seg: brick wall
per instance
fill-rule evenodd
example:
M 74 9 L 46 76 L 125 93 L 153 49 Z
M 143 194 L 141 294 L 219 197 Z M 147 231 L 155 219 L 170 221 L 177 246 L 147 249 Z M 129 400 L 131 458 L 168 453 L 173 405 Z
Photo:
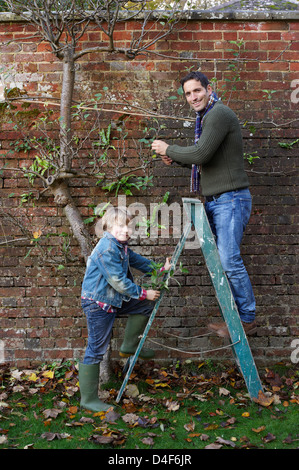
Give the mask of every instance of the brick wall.
M 291 144 L 298 138 L 298 117 L 299 83 L 298 79 L 299 21 L 282 18 L 272 20 L 249 16 L 235 20 L 195 16 L 182 29 L 155 45 L 154 54 L 141 56 L 133 61 L 125 60 L 119 55 L 88 54 L 77 65 L 77 96 L 100 92 L 106 85 L 117 97 L 120 92 L 130 99 L 162 112 L 175 112 L 183 101 L 167 99 L 178 90 L 180 77 L 191 67 L 204 71 L 210 79 L 216 77 L 216 91 L 237 113 L 242 124 L 246 153 L 260 156 L 252 164 L 246 163 L 253 197 L 253 213 L 243 241 L 243 254 L 252 282 L 257 302 L 258 335 L 249 341 L 258 363 L 274 363 L 281 360 L 290 361 L 293 340 L 298 336 L 298 168 L 298 142 L 288 149 L 280 146 L 281 142 Z M 81 358 L 86 344 L 86 323 L 80 305 L 80 286 L 84 272 L 84 264 L 80 260 L 68 264 L 60 271 L 34 249 L 26 256 L 32 245 L 22 239 L 13 244 L 5 241 L 23 237 L 21 229 L 3 218 L 1 224 L 0 318 L 2 347 L 5 359 L 19 367 L 60 358 Z M 167 334 L 188 337 L 206 333 L 206 324 L 220 315 L 200 250 L 190 248 L 183 252 L 181 259 L 190 272 L 186 277 L 178 276 L 181 287 L 174 284 L 164 299 L 149 336 L 157 342 L 176 348 L 192 351 L 215 350 L 227 344 L 219 338 L 207 336 L 186 341 Z M 16 21 L 0 22 L 1 91 L 16 87 L 30 94 L 59 96 L 62 64 L 50 52 L 48 45 L 32 39 L 32 27 Z M 62 212 L 51 197 L 43 196 L 32 206 L 20 205 L 20 196 L 29 189 L 27 179 L 11 168 L 22 168 L 33 156 L 23 151 L 13 152 L 4 160 L 4 155 L 15 146 L 21 136 L 5 118 L 5 111 L 1 108 L 1 168 L 7 164 L 0 175 L 1 206 L 4 212 L 20 217 L 28 230 L 42 229 L 45 233 L 59 234 L 70 231 Z M 167 168 L 157 161 L 153 166 L 154 188 L 127 198 L 128 205 L 138 200 L 149 208 L 152 202 L 159 202 L 166 191 L 170 192 L 169 204 L 181 202 L 181 197 L 188 197 L 189 172 L 179 167 Z M 110 200 L 92 180 L 72 180 L 72 193 L 84 218 L 91 215 L 90 205 Z M 133 242 L 136 251 L 160 261 L 173 250 L 178 239 L 161 237 Z M 193 130 L 180 120 L 167 121 L 166 137 L 183 145 L 192 140 Z M 119 45 L 128 46 L 132 34 L 141 27 L 136 21 L 118 25 L 117 38 Z M 112 341 L 113 357 L 117 357 L 125 321 L 117 318 Z M 188 355 L 156 345 L 158 359 L 169 360 L 186 359 Z M 106 40 L 95 26 L 82 37 L 82 45 L 94 45 Z M 229 349 L 191 356 L 195 359 L 215 358 L 220 360 L 232 357 Z M 132 136 L 140 139 L 144 122 L 132 118 L 127 122 Z M 54 235 L 46 239 L 54 254 L 62 238 Z M 236 42 L 242 41 L 238 63 L 232 62 L 238 49 Z M 127 164 L 134 166 L 133 147 Z M 72 254 L 79 252 L 76 243 L 72 240 Z M 25 36 L 29 38 L 16 43 L 9 41 Z M 107 123 L 112 116 L 104 115 Z

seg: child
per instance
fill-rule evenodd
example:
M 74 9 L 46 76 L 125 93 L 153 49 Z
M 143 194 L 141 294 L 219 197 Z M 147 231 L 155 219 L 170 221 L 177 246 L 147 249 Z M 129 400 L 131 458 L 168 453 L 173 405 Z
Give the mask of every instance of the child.
M 88 342 L 83 361 L 79 365 L 79 381 L 81 396 L 81 406 L 94 411 L 106 411 L 110 407 L 98 399 L 99 371 L 99 365 L 108 347 L 116 315 L 129 314 L 125 330 L 124 339 L 120 349 L 120 356 L 127 357 L 134 354 L 139 342 L 139 337 L 143 332 L 154 306 L 154 301 L 159 298 L 160 292 L 156 290 L 145 290 L 134 283 L 130 267 L 136 268 L 144 273 L 149 273 L 151 268 L 151 261 L 132 251 L 128 246 L 128 241 L 132 232 L 130 225 L 132 216 L 126 208 L 109 208 L 102 219 L 104 234 L 87 260 L 87 266 L 82 286 L 82 307 L 87 319 L 88 335 Z M 142 349 L 139 356 L 144 359 L 151 359 L 154 355 L 154 351 Z M 167 257 L 164 269 L 169 270 L 171 265 Z

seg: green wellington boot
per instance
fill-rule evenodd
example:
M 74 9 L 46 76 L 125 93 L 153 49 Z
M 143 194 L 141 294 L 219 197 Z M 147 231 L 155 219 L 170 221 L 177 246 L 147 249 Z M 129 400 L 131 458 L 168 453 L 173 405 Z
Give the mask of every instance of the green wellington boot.
M 148 321 L 148 317 L 144 315 L 138 314 L 134 315 L 129 315 L 126 325 L 123 343 L 120 348 L 119 355 L 122 357 L 128 357 L 134 355 L 140 340 L 139 336 L 142 335 Z M 139 357 L 146 360 L 152 359 L 155 355 L 154 351 L 150 349 L 143 348 L 140 352 Z
M 79 363 L 79 384 L 80 388 L 81 398 L 80 406 L 95 412 L 102 411 L 107 411 L 111 406 L 101 401 L 98 397 L 99 375 L 99 364 L 87 364 Z

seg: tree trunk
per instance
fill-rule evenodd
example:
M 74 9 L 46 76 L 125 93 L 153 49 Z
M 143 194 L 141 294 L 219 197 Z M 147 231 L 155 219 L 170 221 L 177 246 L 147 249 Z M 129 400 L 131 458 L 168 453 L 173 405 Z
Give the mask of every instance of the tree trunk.
M 66 48 L 63 57 L 63 64 L 62 87 L 61 93 L 60 116 L 60 160 L 61 168 L 66 172 L 71 171 L 72 161 L 72 135 L 71 124 L 72 126 L 71 118 L 75 77 L 75 69 L 74 52 L 73 48 L 70 46 Z
M 64 212 L 72 230 L 73 235 L 78 242 L 81 249 L 82 256 L 86 262 L 88 257 L 93 249 L 93 246 L 91 238 L 82 219 L 81 215 L 72 198 L 66 181 L 57 181 L 53 185 L 51 189 L 54 196 L 54 200 L 56 204 L 64 209 Z

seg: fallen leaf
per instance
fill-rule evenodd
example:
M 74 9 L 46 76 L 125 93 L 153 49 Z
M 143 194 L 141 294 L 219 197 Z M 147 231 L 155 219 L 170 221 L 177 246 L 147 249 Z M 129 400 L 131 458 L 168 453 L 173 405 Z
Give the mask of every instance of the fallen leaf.
M 78 407 L 76 406 L 73 406 L 69 407 L 67 411 L 68 411 L 68 413 L 72 414 L 76 414 L 78 410 Z
M 146 417 L 139 417 L 137 423 L 138 421 L 138 425 L 143 428 L 151 427 L 151 425 L 150 420 Z
M 0 409 L 1 407 L 6 408 L 10 408 L 10 405 L 8 403 L 1 401 L 0 402 Z
M 180 408 L 180 404 L 177 401 L 167 400 L 165 404 L 165 407 L 166 405 L 168 411 L 176 411 Z
M 261 426 L 255 429 L 256 428 L 252 428 L 252 431 L 258 433 L 259 433 L 264 430 L 265 430 L 265 426 L 263 426 L 265 425 Z
M 195 427 L 195 423 L 192 421 L 189 423 L 184 425 L 184 429 L 188 431 L 189 432 L 190 432 L 194 431 Z
M 73 421 L 69 423 L 66 423 L 65 425 L 70 427 L 75 426 L 84 426 L 84 423 L 82 422 L 77 422 Z
M 42 376 L 43 374 L 43 378 L 44 377 L 52 379 L 54 378 L 54 371 L 46 371 L 44 372 L 43 372 Z
M 282 441 L 284 442 L 282 443 L 290 444 L 294 441 L 293 440 L 291 436 L 290 435 Z
M 47 441 L 51 441 L 55 439 L 56 437 L 56 433 L 46 432 L 41 435 L 42 440 L 43 439 L 46 439 Z
M 123 421 L 131 425 L 135 424 L 138 420 L 138 416 L 136 414 L 130 413 L 125 414 L 127 415 L 122 416 Z
M 202 410 L 198 411 L 195 406 L 193 406 L 187 409 L 188 414 L 195 417 L 195 416 L 199 416 L 200 415 L 202 411 L 200 411 Z
M 13 370 L 11 372 L 11 377 L 12 377 L 17 380 L 20 380 L 22 375 L 24 372 L 25 371 Z
M 269 397 L 262 392 L 262 390 L 259 390 L 258 397 L 259 398 L 253 398 L 253 401 L 258 404 L 262 406 L 268 407 L 269 406 L 273 403 L 274 399 L 274 397 Z
M 150 384 L 151 385 L 155 384 L 154 383 L 154 380 L 152 379 L 148 379 L 150 378 L 146 379 L 146 383 Z
M 17 392 L 22 392 L 26 389 L 24 387 L 20 385 L 15 385 L 17 386 L 14 386 L 12 390 L 16 393 Z
M 166 387 L 170 388 L 169 384 L 167 383 L 161 382 L 157 382 L 159 383 L 155 383 L 154 385 L 157 389 L 159 387 L 163 388 L 167 388 Z
M 5 444 L 3 443 L 7 442 L 7 437 L 4 435 L 0 435 L 0 444 Z
M 140 441 L 144 444 L 149 445 L 154 445 L 154 441 L 152 437 L 147 437 L 145 438 L 144 438 Z
M 24 449 L 30 449 L 34 448 L 34 444 L 32 442 L 31 444 L 26 445 L 25 444 Z
M 213 443 L 214 444 L 210 444 L 206 446 L 205 445 L 205 449 L 219 449 L 223 447 L 221 444 Z
M 217 443 L 225 445 L 230 445 L 228 446 L 234 447 L 236 446 L 234 442 L 230 440 L 226 440 L 220 437 L 217 437 L 216 440 Z
M 268 433 L 267 436 L 264 437 L 263 440 L 265 443 L 273 442 L 272 441 L 276 439 L 276 436 L 272 435 L 274 434 Z
M 109 424 L 113 424 L 120 418 L 120 414 L 116 412 L 112 409 L 113 410 L 108 411 L 105 417 L 105 422 L 106 420 Z
M 42 412 L 45 418 L 56 418 L 61 412 L 62 414 L 62 410 L 54 409 L 47 409 Z
M 89 417 L 84 417 L 84 416 L 80 418 L 80 423 L 92 424 L 94 423 L 94 419 L 93 419 Z
M 71 437 L 71 435 L 66 433 L 58 433 L 46 432 L 41 435 L 41 438 L 48 440 L 46 441 L 51 441 L 55 439 L 63 439 Z
M 140 394 L 138 397 L 139 400 L 146 402 L 153 401 L 153 398 L 144 394 Z
M 32 373 L 28 378 L 28 380 L 33 381 L 35 382 L 37 379 L 37 375 L 34 373 Z
M 218 428 L 220 426 L 217 424 L 208 424 L 204 427 L 206 431 L 214 430 Z
M 235 424 L 236 420 L 236 418 L 234 417 L 229 418 L 226 422 L 229 426 L 230 425 Z
M 229 390 L 226 389 L 222 387 L 220 387 L 219 389 L 219 393 L 220 397 L 222 395 L 226 396 L 230 394 Z
M 110 436 L 106 436 L 94 434 L 88 440 L 95 443 L 100 444 L 109 444 L 113 442 L 114 441 L 114 437 Z
M 134 384 L 130 384 L 126 387 L 125 394 L 126 396 L 131 397 L 133 398 L 138 396 L 139 395 L 139 391 L 137 386 Z

